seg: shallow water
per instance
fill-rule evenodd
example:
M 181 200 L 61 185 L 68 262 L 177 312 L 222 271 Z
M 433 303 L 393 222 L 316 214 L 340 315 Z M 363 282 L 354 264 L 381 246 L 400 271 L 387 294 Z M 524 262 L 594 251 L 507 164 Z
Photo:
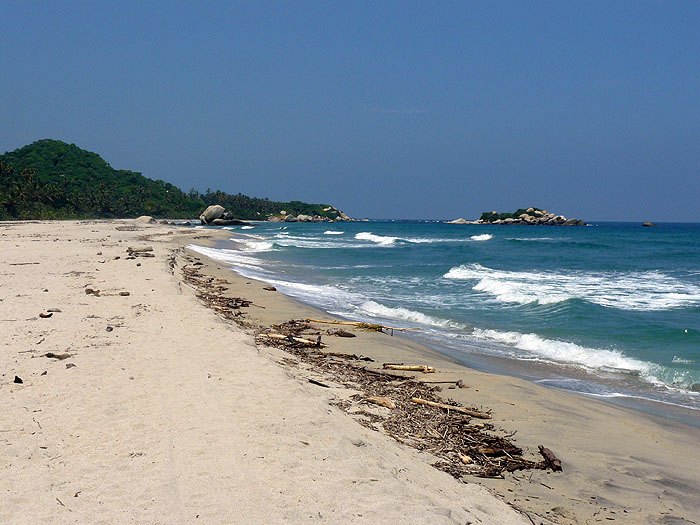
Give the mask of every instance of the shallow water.
M 281 291 L 329 312 L 352 319 L 383 322 L 396 326 L 421 326 L 411 336 L 477 368 L 515 373 L 549 386 L 578 392 L 630 406 L 637 400 L 640 408 L 663 415 L 676 409 L 692 409 L 700 422 L 700 393 L 691 390 L 700 386 L 700 224 L 665 224 L 647 229 L 636 223 L 602 223 L 584 227 L 446 225 L 440 222 L 376 222 L 321 224 L 298 223 L 260 223 L 251 228 L 233 227 L 238 243 L 222 243 L 214 249 L 197 248 L 206 254 L 225 262 L 244 275 L 274 283 Z

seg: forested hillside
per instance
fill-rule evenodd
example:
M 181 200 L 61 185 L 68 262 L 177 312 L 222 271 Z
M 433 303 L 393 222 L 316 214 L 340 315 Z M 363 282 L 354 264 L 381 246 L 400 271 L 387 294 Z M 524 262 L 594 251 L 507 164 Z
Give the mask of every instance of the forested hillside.
M 177 187 L 161 180 L 152 180 L 137 172 L 114 169 L 98 155 L 62 141 L 44 139 L 0 156 L 0 220 L 19 219 L 61 219 L 135 217 L 142 215 L 175 218 L 196 218 L 207 205 L 219 203 L 240 219 L 264 219 L 283 210 L 293 214 L 319 215 L 334 218 L 340 213 L 333 208 L 323 204 L 309 204 L 298 201 L 280 202 L 208 190 L 203 194 L 191 189 L 187 194 Z

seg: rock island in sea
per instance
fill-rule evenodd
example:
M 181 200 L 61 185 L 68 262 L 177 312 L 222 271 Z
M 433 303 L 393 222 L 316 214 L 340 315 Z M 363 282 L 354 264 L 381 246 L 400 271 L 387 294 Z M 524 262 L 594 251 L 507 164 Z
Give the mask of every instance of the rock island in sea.
M 551 213 L 544 209 L 530 207 L 526 209 L 521 208 L 511 213 L 500 213 L 496 211 L 484 212 L 478 220 L 471 221 L 461 218 L 450 221 L 446 221 L 447 224 L 495 224 L 500 225 L 504 224 L 508 225 L 512 224 L 531 225 L 564 226 L 581 226 L 586 225 L 585 221 L 574 218 L 568 218 L 563 215 L 558 215 Z

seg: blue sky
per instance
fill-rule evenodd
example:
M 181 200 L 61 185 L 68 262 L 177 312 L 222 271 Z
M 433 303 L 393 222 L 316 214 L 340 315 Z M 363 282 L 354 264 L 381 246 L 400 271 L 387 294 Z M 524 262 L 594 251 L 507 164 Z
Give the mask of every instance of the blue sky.
M 532 205 L 589 220 L 700 221 L 700 3 L 688 1 L 542 2 L 54 2 L 0 0 L 0 152 L 43 138 L 57 138 L 99 153 L 115 168 L 130 169 L 189 188 L 209 188 L 279 199 L 332 203 L 353 216 L 381 218 L 436 218 L 475 217 L 485 210 L 511 210 Z

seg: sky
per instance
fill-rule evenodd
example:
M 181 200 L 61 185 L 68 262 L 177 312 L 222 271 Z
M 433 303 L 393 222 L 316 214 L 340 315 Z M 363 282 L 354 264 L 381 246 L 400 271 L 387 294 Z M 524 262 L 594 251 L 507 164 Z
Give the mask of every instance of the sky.
M 356 217 L 419 219 L 477 218 L 485 210 L 511 211 L 531 205 L 585 220 L 700 221 L 700 2 L 689 1 L 413 2 L 314 1 L 282 2 L 16 1 L 0 0 L 0 153 L 45 138 L 60 139 L 98 153 L 116 169 L 128 169 L 190 189 L 215 189 L 274 199 L 329 203 Z

